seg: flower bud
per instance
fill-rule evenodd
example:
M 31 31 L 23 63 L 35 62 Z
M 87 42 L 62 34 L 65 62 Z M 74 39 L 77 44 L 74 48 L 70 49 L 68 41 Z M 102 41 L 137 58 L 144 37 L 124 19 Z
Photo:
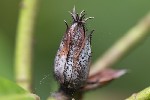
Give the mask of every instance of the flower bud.
M 88 77 L 89 71 L 90 62 L 91 58 L 91 38 L 92 32 L 88 35 L 86 34 L 85 27 L 85 22 L 89 19 L 93 18 L 94 17 L 85 18 L 84 10 L 79 14 L 75 12 L 75 8 L 74 7 L 72 12 L 70 12 L 70 13 L 73 19 L 73 22 L 71 26 L 68 26 L 68 25 L 65 20 L 65 22 L 67 26 L 67 29 L 61 41 L 60 46 L 57 52 L 54 63 L 54 74 L 56 78 L 56 79 L 63 88 L 67 89 L 71 89 L 76 90 L 82 87 L 85 83 Z

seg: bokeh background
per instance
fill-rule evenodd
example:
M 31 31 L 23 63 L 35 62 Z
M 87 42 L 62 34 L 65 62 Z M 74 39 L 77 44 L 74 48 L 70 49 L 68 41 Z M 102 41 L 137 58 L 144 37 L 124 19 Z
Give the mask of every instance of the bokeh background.
M 150 11 L 150 0 L 40 0 L 36 22 L 35 30 L 34 35 L 34 48 L 33 71 L 33 82 L 34 92 L 40 96 L 42 100 L 45 100 L 51 93 L 57 89 L 57 84 L 53 78 L 53 61 L 61 39 L 65 31 L 66 27 L 63 21 L 64 19 L 68 21 L 69 25 L 71 22 L 71 18 L 68 11 L 72 10 L 73 6 L 75 5 L 78 12 L 82 10 L 86 10 L 87 16 L 93 16 L 96 18 L 87 22 L 87 27 L 89 30 L 96 29 L 93 35 L 92 44 L 93 55 L 92 62 L 93 62 L 99 57 L 117 40 L 121 37 L 141 19 L 145 15 Z M 85 100 L 122 100 L 129 96 L 133 93 L 138 91 L 150 85 L 149 70 L 150 72 L 150 36 L 147 36 L 143 42 L 139 44 L 137 48 L 133 50 L 123 59 L 120 62 L 113 66 L 113 68 L 122 69 L 128 69 L 129 73 L 119 79 L 116 80 L 107 86 L 93 91 L 91 91 L 85 94 Z M 0 0 L 0 76 L 4 77 L 10 80 L 14 81 L 14 55 L 15 47 L 16 31 L 18 19 L 19 11 L 20 0 Z

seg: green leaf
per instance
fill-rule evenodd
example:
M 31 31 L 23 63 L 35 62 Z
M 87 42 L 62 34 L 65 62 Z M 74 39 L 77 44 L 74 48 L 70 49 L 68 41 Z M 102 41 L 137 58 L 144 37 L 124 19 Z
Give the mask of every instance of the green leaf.
M 30 94 L 14 94 L 12 95 L 0 96 L 0 100 L 39 100 L 38 98 L 36 99 L 36 97 L 34 95 Z
M 0 100 L 39 100 L 39 97 L 35 95 L 28 92 L 16 84 L 8 80 L 1 77 L 0 78 Z

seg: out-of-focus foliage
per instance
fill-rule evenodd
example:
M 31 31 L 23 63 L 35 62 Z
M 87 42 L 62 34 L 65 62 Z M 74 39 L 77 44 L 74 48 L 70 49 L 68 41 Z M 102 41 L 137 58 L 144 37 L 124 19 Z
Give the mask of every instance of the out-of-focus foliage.
M 95 29 L 92 40 L 92 46 L 93 54 L 92 63 L 109 48 L 114 42 L 122 36 L 144 16 L 150 9 L 150 0 L 88 0 L 90 1 L 84 0 L 40 0 L 38 11 L 36 26 L 35 25 L 34 48 L 33 46 L 34 52 L 33 73 L 34 77 L 33 84 L 34 88 L 33 92 L 38 94 L 41 98 L 43 100 L 54 91 L 57 87 L 57 85 L 53 78 L 53 61 L 61 39 L 66 29 L 66 27 L 63 21 L 65 19 L 70 24 L 71 18 L 68 11 L 72 10 L 73 6 L 75 5 L 78 12 L 84 9 L 88 16 L 93 16 L 96 18 L 87 22 L 87 27 L 89 31 Z M 121 100 L 127 97 L 133 93 L 142 89 L 150 85 L 149 80 L 150 60 L 150 45 L 150 37 L 148 36 L 143 43 L 139 44 L 140 46 L 126 57 L 113 67 L 118 68 L 125 68 L 130 70 L 129 74 L 115 81 L 111 84 L 106 87 L 92 91 L 86 94 L 85 100 L 90 100 L 94 98 L 94 100 L 100 100 L 100 98 L 103 100 Z M 19 9 L 21 5 L 20 0 L 1 0 L 0 3 L 0 76 L 6 77 L 12 80 L 14 79 L 13 75 L 14 56 L 15 44 L 15 40 L 17 24 L 18 19 Z
M 28 93 L 20 87 L 16 85 L 16 84 L 5 79 L 0 77 L 0 96 L 2 96 L 12 94 L 21 94 Z
M 5 79 L 0 77 L 0 100 L 35 100 L 33 96 L 29 93 L 14 83 L 9 81 Z

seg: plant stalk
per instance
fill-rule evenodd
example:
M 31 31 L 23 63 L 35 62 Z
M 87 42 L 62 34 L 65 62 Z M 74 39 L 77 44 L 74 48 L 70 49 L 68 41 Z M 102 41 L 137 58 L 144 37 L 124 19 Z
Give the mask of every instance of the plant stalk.
M 138 93 L 134 93 L 133 95 L 126 99 L 127 100 L 150 100 L 150 87 L 147 87 L 147 88 L 143 90 Z
M 147 37 L 146 36 L 149 34 L 150 28 L 150 13 L 148 13 L 148 15 L 144 17 L 141 21 L 130 30 L 120 39 L 109 49 L 105 52 L 103 56 L 101 57 L 91 66 L 90 75 L 91 76 L 98 72 L 100 72 L 102 69 L 107 68 L 112 66 L 122 59 L 128 52 L 140 42 L 142 42 L 143 39 Z
M 29 91 L 33 90 L 31 88 L 32 84 L 31 79 L 32 81 L 32 74 L 31 76 L 32 70 L 32 59 L 33 39 L 33 35 L 35 20 L 36 15 L 37 11 L 38 0 L 22 0 L 20 6 L 21 6 L 19 18 L 17 30 L 16 44 L 15 57 L 15 76 L 17 84 L 24 88 L 25 89 Z

